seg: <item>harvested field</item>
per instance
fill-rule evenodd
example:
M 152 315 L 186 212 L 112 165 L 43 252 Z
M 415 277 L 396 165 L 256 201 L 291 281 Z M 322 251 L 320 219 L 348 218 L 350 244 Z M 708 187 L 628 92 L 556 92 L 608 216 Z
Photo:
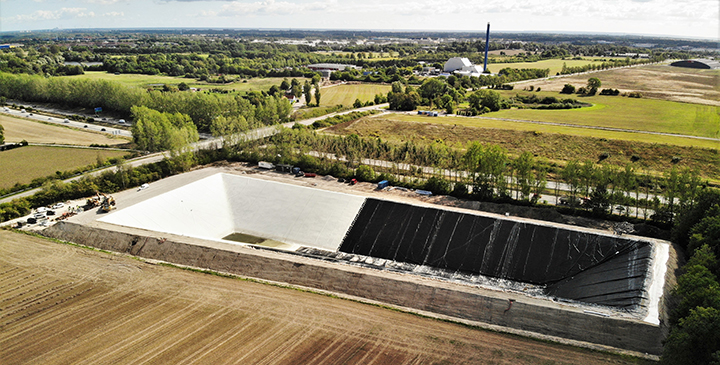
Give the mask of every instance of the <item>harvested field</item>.
M 45 143 L 56 144 L 79 145 L 88 146 L 92 144 L 109 145 L 119 145 L 129 143 L 128 139 L 117 137 L 103 133 L 95 133 L 76 129 L 63 126 L 43 123 L 26 119 L 17 118 L 2 114 L 0 114 L 0 123 L 4 128 L 6 142 L 18 142 L 25 140 L 31 143 Z
M 341 105 L 348 106 L 352 106 L 356 99 L 358 99 L 363 102 L 374 100 L 375 94 L 381 94 L 386 95 L 391 89 L 390 85 L 376 84 L 365 84 L 353 83 L 351 84 L 345 84 L 329 87 L 321 88 L 321 106 Z
M 53 175 L 58 171 L 70 171 L 97 163 L 98 159 L 118 158 L 127 155 L 127 152 L 112 150 L 59 147 L 26 146 L 6 151 L 0 152 L 0 171 L 4 172 L 0 176 L 0 188 L 9 188 L 17 183 L 24 184 L 30 183 L 33 179 Z
M 263 284 L 209 275 L 145 263 L 122 256 L 83 249 L 6 231 L 0 232 L 0 363 L 32 363 L 55 364 L 78 363 L 180 363 L 347 364 L 473 363 L 484 364 L 612 364 L 645 363 L 645 361 L 489 332 L 341 299 Z
M 425 122 L 415 122 L 416 119 L 403 116 L 388 115 L 374 118 L 364 118 L 354 122 L 345 123 L 326 129 L 325 131 L 344 135 L 353 133 L 367 137 L 381 137 L 388 140 L 426 142 L 441 140 L 446 144 L 460 147 L 470 141 L 475 141 L 500 145 L 516 156 L 527 151 L 547 160 L 561 164 L 572 159 L 597 161 L 600 154 L 607 152 L 610 157 L 603 162 L 623 166 L 630 163 L 638 170 L 660 173 L 676 166 L 681 169 L 686 167 L 696 170 L 705 178 L 716 181 L 720 175 L 720 142 L 715 142 L 685 139 L 687 144 L 674 144 L 675 138 L 640 134 L 611 132 L 574 128 L 575 130 L 587 133 L 574 135 L 569 132 L 527 123 L 517 123 L 469 118 L 424 118 Z M 718 146 L 713 149 L 693 147 L 694 145 Z M 657 143 L 641 142 L 657 136 Z M 680 163 L 672 164 L 673 156 L 681 157 Z M 632 156 L 640 157 L 638 161 L 632 163 Z M 626 139 L 624 135 L 634 136 L 638 139 Z
M 643 97 L 657 99 L 690 103 L 720 106 L 720 70 L 708 70 L 674 67 L 666 65 L 652 65 L 618 69 L 596 72 L 595 73 L 553 78 L 542 81 L 532 81 L 525 83 L 521 83 L 515 87 L 531 84 L 544 90 L 559 92 L 565 84 L 569 83 L 578 87 L 587 85 L 587 79 L 591 77 L 598 77 L 602 83 L 602 88 L 612 88 L 625 92 L 638 91 L 642 93 Z

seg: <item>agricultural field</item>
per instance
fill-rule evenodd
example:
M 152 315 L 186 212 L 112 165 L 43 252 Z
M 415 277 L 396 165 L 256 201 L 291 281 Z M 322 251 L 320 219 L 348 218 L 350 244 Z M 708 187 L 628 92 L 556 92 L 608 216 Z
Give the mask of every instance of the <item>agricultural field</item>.
M 440 141 L 448 145 L 461 148 L 472 140 L 487 144 L 497 144 L 508 150 L 511 155 L 517 156 L 526 150 L 549 162 L 561 165 L 572 159 L 598 161 L 601 154 L 606 153 L 610 156 L 602 162 L 622 166 L 630 163 L 638 170 L 660 175 L 674 166 L 696 170 L 705 179 L 718 183 L 720 175 L 720 142 L 707 141 L 676 137 L 655 136 L 646 134 L 615 132 L 588 129 L 459 117 L 440 117 L 436 118 L 395 114 L 387 114 L 374 117 L 367 117 L 354 122 L 345 123 L 326 129 L 325 132 L 345 135 L 354 133 L 364 137 L 380 137 L 384 140 L 401 141 L 413 141 L 417 143 Z M 672 163 L 674 157 L 680 158 L 679 162 Z
M 493 63 L 492 61 L 502 60 L 502 56 L 498 57 L 488 58 L 488 69 L 492 72 L 498 73 L 502 68 L 531 69 L 549 69 L 549 75 L 555 75 L 561 71 L 564 63 L 568 67 L 582 66 L 592 64 L 600 64 L 604 62 L 599 59 L 568 60 L 556 59 L 551 59 L 534 62 L 519 62 L 507 63 L 497 62 Z
M 720 106 L 720 70 L 708 70 L 673 67 L 665 64 L 643 66 L 600 71 L 589 74 L 555 77 L 540 81 L 535 80 L 517 83 L 515 89 L 530 85 L 540 87 L 544 90 L 558 92 L 568 83 L 578 87 L 586 85 L 588 77 L 598 77 L 602 82 L 601 88 L 611 88 L 626 92 L 638 91 L 642 93 L 644 98 L 648 98 L 716 106 Z
M 76 129 L 60 125 L 46 123 L 0 114 L 0 125 L 4 126 L 5 134 L 5 139 L 7 143 L 13 143 L 20 142 L 24 140 L 33 143 L 38 143 L 61 144 L 87 146 L 94 144 L 115 146 L 128 143 L 129 139 L 124 138 L 103 133 L 98 133 Z
M 17 183 L 26 184 L 37 178 L 53 175 L 58 171 L 70 171 L 96 163 L 100 160 L 123 157 L 129 152 L 110 150 L 80 148 L 33 146 L 26 146 L 0 152 L 0 188 L 9 188 Z
M 319 294 L 231 278 L 210 275 L 147 263 L 124 256 L 85 249 L 8 231 L 0 231 L 0 353 L 0 364 L 128 363 L 137 362 L 160 364 L 196 363 L 331 364 L 407 364 L 430 363 L 504 364 L 642 364 L 647 361 L 491 332 Z
M 250 91 L 267 91 L 273 85 L 278 85 L 278 87 L 284 78 L 253 78 L 231 83 L 223 84 L 208 83 L 189 78 L 168 76 L 133 74 L 123 74 L 117 75 L 102 71 L 86 71 L 84 75 L 67 76 L 66 77 L 91 79 L 96 80 L 100 79 L 118 82 L 127 85 L 145 88 L 165 84 L 177 87 L 178 84 L 184 82 L 190 87 L 204 89 L 212 89 L 216 88 L 226 90 L 244 93 Z M 299 77 L 298 80 L 304 83 L 304 78 Z
M 335 86 L 325 87 L 321 87 L 321 106 L 330 106 L 337 105 L 352 106 L 356 99 L 358 99 L 363 102 L 374 100 L 375 94 L 381 94 L 386 95 L 391 89 L 390 85 L 379 84 L 351 83 L 349 84 L 340 84 Z

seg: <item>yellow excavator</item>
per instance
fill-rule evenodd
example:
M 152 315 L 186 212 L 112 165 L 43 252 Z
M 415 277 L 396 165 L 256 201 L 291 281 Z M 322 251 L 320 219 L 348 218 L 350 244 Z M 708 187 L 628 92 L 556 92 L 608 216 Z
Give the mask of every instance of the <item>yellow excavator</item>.
M 103 197 L 102 201 L 100 205 L 100 212 L 104 212 L 102 213 L 108 212 L 114 209 L 116 209 L 115 204 L 116 204 L 115 199 L 111 196 L 100 193 Z

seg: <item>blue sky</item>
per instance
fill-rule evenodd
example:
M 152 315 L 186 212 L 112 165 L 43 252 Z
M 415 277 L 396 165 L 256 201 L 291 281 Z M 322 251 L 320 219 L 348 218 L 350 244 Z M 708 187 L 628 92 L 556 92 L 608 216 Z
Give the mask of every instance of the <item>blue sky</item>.
M 670 36 L 674 37 L 718 39 L 720 31 L 719 18 L 720 0 L 470 0 L 466 1 L 430 0 L 401 1 L 397 0 L 357 0 L 353 1 L 283 0 L 206 1 L 186 0 L 0 0 L 0 31 L 35 30 L 39 29 L 181 27 L 278 28 L 413 30 L 450 30 L 483 31 L 487 22 L 491 22 L 494 31 L 513 31 L 623 33 Z

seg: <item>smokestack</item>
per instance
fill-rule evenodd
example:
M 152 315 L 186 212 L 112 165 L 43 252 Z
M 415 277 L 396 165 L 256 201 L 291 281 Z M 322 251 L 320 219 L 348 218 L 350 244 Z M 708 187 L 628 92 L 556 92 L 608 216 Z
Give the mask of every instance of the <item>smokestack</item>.
M 488 73 L 487 65 L 489 48 L 489 36 L 490 28 L 490 24 L 489 21 L 487 25 L 486 36 L 485 52 L 484 65 L 484 69 L 483 73 Z

